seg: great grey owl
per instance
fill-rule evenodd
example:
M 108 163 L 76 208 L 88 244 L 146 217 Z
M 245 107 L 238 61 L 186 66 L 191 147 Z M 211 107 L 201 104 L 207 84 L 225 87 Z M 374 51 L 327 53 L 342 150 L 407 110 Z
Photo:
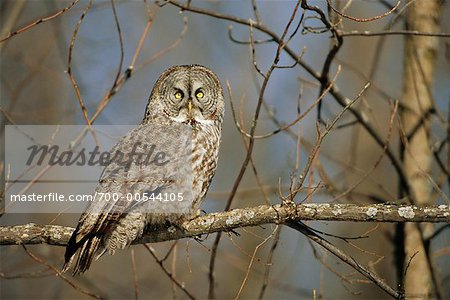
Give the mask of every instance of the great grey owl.
M 133 164 L 121 164 L 113 160 L 104 169 L 95 193 L 95 199 L 81 216 L 77 227 L 67 245 L 63 270 L 68 270 L 79 251 L 73 270 L 74 275 L 86 271 L 90 266 L 92 261 L 106 252 L 113 254 L 116 249 L 124 249 L 141 236 L 144 231 L 157 229 L 168 224 L 175 224 L 195 216 L 206 193 L 216 169 L 224 112 L 224 101 L 222 87 L 218 78 L 210 69 L 200 65 L 184 65 L 168 68 L 157 80 L 150 95 L 144 118 L 139 127 L 131 131 L 116 144 L 110 152 L 111 156 L 121 154 L 123 161 L 131 162 L 133 152 L 146 152 L 152 147 L 164 147 L 166 157 L 153 158 L 152 163 L 143 164 L 143 158 Z M 174 197 L 163 203 L 160 197 Z M 137 198 L 143 198 L 147 200 L 137 202 Z M 108 200 L 103 196 L 108 194 Z M 185 198 L 183 203 L 179 198 Z M 148 200 L 153 197 L 153 201 Z

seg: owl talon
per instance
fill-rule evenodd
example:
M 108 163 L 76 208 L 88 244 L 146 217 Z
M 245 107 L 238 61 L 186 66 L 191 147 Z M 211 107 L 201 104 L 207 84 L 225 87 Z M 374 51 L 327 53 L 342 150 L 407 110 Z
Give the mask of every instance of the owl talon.
M 193 236 L 194 240 L 196 240 L 198 242 L 203 242 L 207 239 L 208 235 L 207 235 L 203 238 L 202 239 L 202 235 L 196 235 L 198 236 Z
M 236 231 L 232 229 L 228 230 L 230 231 L 226 231 L 233 234 L 236 236 L 241 236 L 239 235 L 241 234 Z

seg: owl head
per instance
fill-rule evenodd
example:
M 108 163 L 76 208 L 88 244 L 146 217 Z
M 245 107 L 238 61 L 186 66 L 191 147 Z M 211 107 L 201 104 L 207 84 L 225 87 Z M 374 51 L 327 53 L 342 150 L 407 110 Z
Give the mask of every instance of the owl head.
M 224 104 L 223 89 L 217 76 L 209 69 L 200 65 L 183 65 L 171 67 L 161 74 L 152 91 L 146 111 L 143 123 L 149 122 L 163 118 L 179 123 L 189 124 L 193 126 L 200 124 L 208 124 L 221 123 L 223 119 L 224 109 Z

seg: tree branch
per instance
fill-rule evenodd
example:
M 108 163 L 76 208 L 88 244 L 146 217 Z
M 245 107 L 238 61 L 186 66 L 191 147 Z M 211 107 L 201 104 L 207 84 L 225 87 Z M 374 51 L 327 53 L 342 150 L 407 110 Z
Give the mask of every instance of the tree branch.
M 284 224 L 290 221 L 305 221 L 309 220 L 336 221 L 369 222 L 450 222 L 450 206 L 446 205 L 423 207 L 380 204 L 361 206 L 350 204 L 295 204 L 290 205 L 280 204 L 271 206 L 263 205 L 250 208 L 236 209 L 225 212 L 211 213 L 183 223 L 181 228 L 171 227 L 159 232 L 148 232 L 136 243 L 159 242 L 191 237 L 223 231 L 227 231 L 241 227 L 256 226 L 270 223 L 279 224 Z M 56 225 L 41 225 L 30 223 L 29 224 L 0 227 L 0 245 L 31 244 L 45 244 L 65 246 L 74 228 Z

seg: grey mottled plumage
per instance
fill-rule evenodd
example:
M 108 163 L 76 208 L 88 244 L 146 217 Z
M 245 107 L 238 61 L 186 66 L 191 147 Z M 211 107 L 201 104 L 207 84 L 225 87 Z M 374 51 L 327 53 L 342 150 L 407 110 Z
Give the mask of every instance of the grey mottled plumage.
M 216 169 L 224 111 L 224 103 L 222 87 L 216 75 L 208 68 L 198 65 L 188 65 L 169 68 L 162 74 L 154 85 L 142 123 L 119 141 L 111 151 L 111 155 L 116 152 L 129 153 L 134 144 L 138 144 L 141 150 L 156 141 L 160 145 L 165 144 L 167 153 L 176 153 L 170 159 L 170 164 L 158 167 L 134 165 L 128 168 L 119 168 L 117 164 L 111 163 L 104 170 L 96 190 L 97 193 L 159 193 L 163 191 L 174 192 L 182 191 L 191 196 L 188 207 L 181 207 L 182 203 L 173 202 L 157 207 L 152 211 L 141 204 L 128 201 L 94 201 L 82 215 L 66 249 L 64 271 L 70 267 L 78 251 L 74 269 L 74 274 L 86 271 L 93 260 L 107 251 L 112 254 L 116 249 L 123 249 L 139 238 L 146 229 L 153 230 L 168 223 L 175 224 L 185 219 L 195 216 L 206 193 Z M 163 143 L 169 139 L 175 142 Z

